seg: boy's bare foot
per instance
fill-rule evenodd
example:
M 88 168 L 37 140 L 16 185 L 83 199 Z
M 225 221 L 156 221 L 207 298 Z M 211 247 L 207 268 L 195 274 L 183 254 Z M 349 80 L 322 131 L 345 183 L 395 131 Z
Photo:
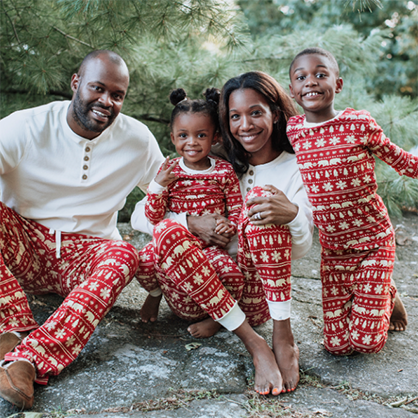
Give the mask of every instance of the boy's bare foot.
M 265 395 L 271 394 L 277 396 L 283 391 L 282 378 L 274 354 L 264 339 L 253 330 L 246 320 L 245 320 L 243 324 L 235 330 L 233 332 L 242 340 L 253 359 L 253 363 L 255 368 L 255 391 L 260 394 Z
M 210 317 L 206 319 L 196 323 L 190 325 L 187 329 L 192 336 L 196 338 L 207 338 L 212 336 L 216 334 L 220 330 L 222 326 Z
M 155 297 L 148 295 L 140 311 L 140 314 L 142 322 L 147 323 L 148 321 L 153 322 L 157 320 L 160 302 L 162 297 L 162 295 Z
M 392 331 L 405 331 L 408 322 L 407 319 L 407 313 L 403 303 L 397 291 L 395 298 L 395 302 L 393 311 L 390 319 L 390 323 L 389 330 Z
M 275 356 L 283 381 L 283 388 L 282 392 L 290 392 L 295 390 L 299 381 L 299 350 L 297 346 L 294 342 L 294 340 L 290 325 L 290 319 L 282 321 L 273 320 L 273 349 Z

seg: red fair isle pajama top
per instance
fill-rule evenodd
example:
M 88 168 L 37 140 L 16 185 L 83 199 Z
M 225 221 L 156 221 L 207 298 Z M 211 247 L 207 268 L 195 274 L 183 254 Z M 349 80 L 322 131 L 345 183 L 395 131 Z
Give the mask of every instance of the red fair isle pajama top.
M 208 314 L 215 320 L 222 318 L 235 305 L 235 301 L 240 299 L 244 283 L 244 277 L 237 265 L 224 249 L 214 246 L 207 246 L 204 241 L 194 236 L 181 225 L 174 221 L 163 220 L 167 211 L 178 213 L 186 213 L 196 216 L 215 213 L 227 217 L 236 230 L 242 206 L 242 198 L 237 177 L 231 165 L 224 160 L 211 158 L 211 168 L 203 172 L 195 171 L 190 172 L 181 162 L 172 172 L 179 178 L 159 194 L 148 192 L 145 213 L 150 222 L 156 225 L 154 229 L 153 241 L 140 251 L 140 267 L 136 278 L 148 292 L 160 287 L 170 307 L 179 317 L 190 320 L 199 320 Z
M 304 115 L 291 118 L 287 126 L 287 133 L 295 151 L 304 184 L 313 209 L 314 224 L 318 227 L 322 249 L 321 272 L 324 319 L 324 343 L 327 350 L 336 354 L 347 354 L 354 350 L 366 353 L 377 352 L 382 349 L 386 341 L 396 289 L 390 284 L 395 256 L 394 232 L 386 208 L 377 193 L 377 185 L 374 172 L 375 163 L 373 155 L 390 165 L 400 174 L 418 179 L 418 158 L 406 152 L 389 140 L 368 112 L 347 109 L 333 119 L 316 125 L 306 123 Z

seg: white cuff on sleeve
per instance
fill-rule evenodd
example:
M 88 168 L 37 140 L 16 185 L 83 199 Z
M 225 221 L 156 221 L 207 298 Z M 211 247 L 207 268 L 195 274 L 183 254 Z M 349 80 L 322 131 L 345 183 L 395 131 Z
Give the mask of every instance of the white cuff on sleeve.
M 162 294 L 162 290 L 159 288 L 157 288 L 149 292 L 149 295 L 153 297 L 157 297 L 161 295 Z
M 295 218 L 290 222 L 286 224 L 289 228 L 291 234 L 292 240 L 292 260 L 298 259 L 304 256 L 310 249 L 312 244 L 313 224 L 300 207 L 298 205 L 298 212 Z
M 220 324 L 225 328 L 230 331 L 233 331 L 239 327 L 245 321 L 246 317 L 242 310 L 241 309 L 238 305 L 238 302 L 235 302 L 235 304 L 233 307 L 225 316 L 215 322 L 221 323 Z
M 270 314 L 273 320 L 285 320 L 289 318 L 290 318 L 291 308 L 291 298 L 290 300 L 282 302 L 275 302 L 267 300 L 267 301 L 269 308 Z
M 166 219 L 170 219 L 177 222 L 182 225 L 187 229 L 188 229 L 187 218 L 187 213 L 183 212 L 183 213 L 167 212 L 165 217 Z
M 155 194 L 161 194 L 165 189 L 166 191 L 166 187 L 162 186 L 154 180 L 152 180 L 148 187 L 148 192 Z

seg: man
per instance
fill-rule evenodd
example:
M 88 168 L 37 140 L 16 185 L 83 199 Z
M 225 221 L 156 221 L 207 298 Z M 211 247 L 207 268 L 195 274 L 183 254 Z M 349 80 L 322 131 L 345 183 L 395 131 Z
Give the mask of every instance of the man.
M 0 396 L 21 408 L 30 408 L 33 403 L 33 382 L 46 384 L 48 376 L 58 374 L 75 359 L 87 342 L 97 325 L 110 309 L 123 288 L 134 277 L 138 264 L 138 255 L 134 247 L 122 241 L 116 226 L 117 212 L 123 207 L 127 195 L 137 186 L 145 190 L 163 161 L 157 142 L 145 125 L 120 113 L 129 84 L 128 68 L 120 56 L 110 51 L 101 50 L 90 53 L 83 61 L 77 74 L 73 75 L 71 81 L 73 96 L 71 101 L 55 102 L 35 108 L 16 112 L 0 121 L 0 363 Z M 41 327 L 35 322 L 23 290 L 35 293 L 57 293 L 66 298 L 64 302 Z

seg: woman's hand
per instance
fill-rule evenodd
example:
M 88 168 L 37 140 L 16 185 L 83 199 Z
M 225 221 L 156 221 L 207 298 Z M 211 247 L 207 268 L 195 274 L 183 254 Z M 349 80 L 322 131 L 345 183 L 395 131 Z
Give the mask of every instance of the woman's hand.
M 225 219 L 227 222 L 227 219 L 220 215 L 214 214 L 209 214 L 201 216 L 187 216 L 188 229 L 193 235 L 197 236 L 210 245 L 217 245 L 221 247 L 225 247 L 230 241 L 231 238 L 229 233 L 218 234 L 216 233 L 217 223 L 218 219 Z
M 173 163 L 172 162 L 169 166 L 170 161 L 170 157 L 166 157 L 166 158 L 162 166 L 161 170 L 156 176 L 154 180 L 160 185 L 164 188 L 177 179 L 176 175 L 172 173 L 173 169 L 178 165 L 179 160 L 178 160 Z
M 262 197 L 255 197 L 248 200 L 246 205 L 251 208 L 248 213 L 251 222 L 255 225 L 262 225 L 271 224 L 282 225 L 291 222 L 296 216 L 298 212 L 298 206 L 289 201 L 286 195 L 282 191 L 271 185 L 265 185 L 263 189 L 272 193 L 272 196 Z

